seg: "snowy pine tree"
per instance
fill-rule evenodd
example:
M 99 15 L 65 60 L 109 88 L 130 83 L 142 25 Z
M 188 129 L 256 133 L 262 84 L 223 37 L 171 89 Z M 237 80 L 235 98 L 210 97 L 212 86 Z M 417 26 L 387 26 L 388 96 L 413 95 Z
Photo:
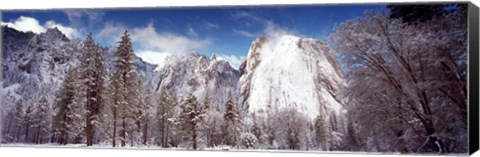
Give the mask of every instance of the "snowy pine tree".
M 204 109 L 200 107 L 199 103 L 197 102 L 197 98 L 192 94 L 190 94 L 184 101 L 180 107 L 181 109 L 180 120 L 180 124 L 185 134 L 185 138 L 191 140 L 193 149 L 197 150 L 197 138 L 199 125 L 200 123 L 203 119 L 205 113 Z
M 206 143 L 208 147 L 214 147 L 214 146 L 222 144 L 222 133 L 223 119 L 223 115 L 220 110 L 219 106 L 211 104 L 210 98 L 207 95 L 204 99 L 204 106 L 206 109 L 205 121 L 203 123 L 204 130 L 206 138 Z
M 141 100 L 140 96 L 143 96 L 137 91 L 141 91 L 137 85 L 139 80 L 138 73 L 133 65 L 134 61 L 134 57 L 131 40 L 129 35 L 127 31 L 125 31 L 117 48 L 114 55 L 115 59 L 114 62 L 115 62 L 113 75 L 111 79 L 112 89 L 112 97 L 113 103 L 111 107 L 113 116 L 113 129 L 112 144 L 115 148 L 115 141 L 117 129 L 117 117 L 120 118 L 120 136 L 121 146 L 125 146 L 127 141 L 127 133 L 133 129 L 127 127 L 132 127 L 134 122 L 136 121 L 137 117 L 133 115 L 136 111 L 131 111 L 141 106 Z M 133 93 L 128 93 L 132 91 L 133 89 Z
M 83 52 L 80 60 L 82 67 L 79 71 L 82 82 L 85 86 L 84 89 L 86 102 L 85 108 L 86 110 L 86 119 L 85 128 L 86 142 L 87 146 L 93 145 L 94 141 L 94 137 L 96 133 L 96 128 L 99 123 L 100 113 L 101 115 L 101 110 L 106 101 L 106 93 L 105 80 L 107 79 L 106 62 L 104 52 L 98 44 L 96 44 L 92 37 L 91 32 L 87 37 L 83 43 Z
M 119 117 L 121 107 L 126 105 L 125 97 L 124 92 L 124 83 L 120 73 L 117 70 L 113 75 L 110 84 L 111 90 L 110 90 L 112 94 L 111 99 L 110 107 L 112 116 L 112 131 L 111 135 L 112 139 L 112 147 L 116 147 L 117 133 L 117 129 L 119 122 L 118 122 L 120 115 Z
M 127 118 L 128 132 L 130 136 L 130 140 L 131 146 L 136 145 L 142 139 L 142 135 L 143 119 L 145 115 L 144 107 L 143 90 L 143 84 L 139 77 L 139 75 L 136 71 L 132 69 L 129 74 L 129 78 L 131 78 L 127 80 L 127 100 L 128 106 L 126 106 L 127 114 Z
M 7 143 L 14 142 L 15 136 L 16 135 L 15 132 L 16 128 L 19 123 L 16 122 L 17 120 L 16 116 L 18 115 L 15 113 L 21 113 L 22 107 L 20 102 L 21 99 L 15 103 L 15 107 L 14 105 L 7 113 L 6 115 L 3 119 L 2 118 L 3 122 L 2 142 Z M 15 110 L 20 110 L 20 112 L 18 111 Z
M 171 134 L 174 114 L 174 110 L 176 106 L 176 100 L 172 97 L 174 96 L 170 97 L 167 93 L 168 92 L 166 88 L 162 88 L 162 90 L 157 102 L 158 103 L 157 110 L 157 114 L 158 124 L 160 136 L 160 145 L 163 147 L 168 147 L 169 145 L 169 138 Z
M 52 109 L 45 96 L 42 96 L 39 101 L 33 114 L 34 120 L 34 125 L 31 126 L 35 129 L 34 135 L 33 142 L 38 144 L 44 142 L 45 136 L 50 134 L 51 117 L 52 113 Z
M 330 144 L 332 133 L 330 124 L 329 124 L 326 116 L 322 114 L 318 114 L 314 121 L 314 123 L 316 139 L 321 149 L 322 150 L 326 151 L 330 150 L 331 146 Z
M 254 114 L 256 113 L 252 113 L 253 123 L 252 129 L 251 131 L 256 138 L 257 138 L 257 142 L 260 146 L 265 145 L 267 145 L 267 136 L 265 131 L 264 130 L 264 126 L 263 117 L 258 117 Z
M 32 118 L 34 110 L 36 106 L 34 103 L 30 103 L 30 104 L 27 108 L 24 115 L 23 120 L 24 125 L 25 123 L 25 138 L 24 142 L 28 143 L 30 142 L 29 140 L 29 136 L 30 130 L 32 123 Z
M 234 101 L 232 94 L 229 94 L 229 96 L 225 105 L 226 107 L 226 111 L 224 115 L 225 129 L 224 135 L 225 141 L 227 145 L 236 146 L 238 146 L 240 141 L 240 124 L 241 126 L 239 111 L 237 105 Z
M 55 126 L 55 130 L 59 133 L 53 132 L 59 135 L 58 142 L 65 145 L 68 143 L 71 136 L 77 137 L 81 128 L 77 126 L 82 123 L 78 121 L 82 117 L 78 114 L 82 114 L 82 111 L 79 112 L 80 104 L 79 100 L 77 97 L 77 88 L 78 86 L 76 77 L 77 73 L 75 68 L 69 68 L 66 75 L 65 79 L 59 91 L 59 96 L 57 100 L 56 104 L 60 110 L 55 114 L 54 120 Z
M 152 86 L 151 81 L 148 81 L 146 88 L 143 106 L 142 110 L 144 111 L 144 115 L 142 119 L 143 126 L 142 131 L 142 144 L 145 145 L 146 145 L 148 141 L 151 118 L 152 114 L 153 104 L 153 97 Z

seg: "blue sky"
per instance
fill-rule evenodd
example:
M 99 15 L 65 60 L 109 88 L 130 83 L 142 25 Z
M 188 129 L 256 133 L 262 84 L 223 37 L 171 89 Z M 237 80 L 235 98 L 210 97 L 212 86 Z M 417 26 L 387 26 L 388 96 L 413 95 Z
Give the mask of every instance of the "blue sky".
M 168 8 L 117 9 L 67 10 L 47 10 L 13 11 L 3 12 L 2 25 L 7 25 L 25 31 L 44 32 L 46 28 L 57 27 L 70 38 L 83 39 L 91 31 L 94 35 L 94 39 L 103 46 L 114 47 L 125 29 L 131 34 L 135 52 L 146 61 L 159 64 L 166 55 L 181 54 L 196 51 L 209 56 L 213 53 L 224 59 L 228 60 L 237 68 L 241 61 L 246 55 L 251 43 L 257 36 L 280 32 L 306 37 L 320 39 L 328 42 L 328 36 L 335 24 L 363 15 L 365 10 L 379 10 L 384 9 L 386 5 L 374 4 L 368 4 L 360 5 L 351 5 L 277 6 L 226 7 Z

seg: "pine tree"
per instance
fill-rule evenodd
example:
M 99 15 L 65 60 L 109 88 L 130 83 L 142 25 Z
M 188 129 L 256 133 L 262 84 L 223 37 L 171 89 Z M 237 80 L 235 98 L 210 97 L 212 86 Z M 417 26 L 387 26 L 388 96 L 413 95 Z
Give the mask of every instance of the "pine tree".
M 206 112 L 205 120 L 203 124 L 202 123 L 203 127 L 207 141 L 206 140 L 208 147 L 213 147 L 216 145 L 221 144 L 221 140 L 222 132 L 221 130 L 223 118 L 223 114 L 221 113 L 218 105 L 212 105 L 209 97 L 207 93 L 204 99 L 204 106 L 207 111 Z
M 65 145 L 69 142 L 69 136 L 77 136 L 79 129 L 76 125 L 78 125 L 78 119 L 80 119 L 78 111 L 79 106 L 78 101 L 76 98 L 77 81 L 76 74 L 76 68 L 70 68 L 67 73 L 64 82 L 63 82 L 59 91 L 59 97 L 57 100 L 56 104 L 59 108 L 58 114 L 57 112 L 54 117 L 55 121 L 55 125 L 56 129 L 55 130 L 59 131 L 60 136 L 58 142 Z
M 304 129 L 302 128 L 300 128 L 298 117 L 298 111 L 295 109 L 289 109 L 279 116 L 286 116 L 282 118 L 285 118 L 283 122 L 286 123 L 286 130 L 285 134 L 286 138 L 286 145 L 287 145 L 289 149 L 295 150 L 296 149 L 300 149 L 302 140 L 300 129 Z
M 148 81 L 146 88 L 146 93 L 144 101 L 143 112 L 144 110 L 145 114 L 142 120 L 144 125 L 143 128 L 143 139 L 142 144 L 145 145 L 147 144 L 148 136 L 148 132 L 150 120 L 152 105 L 153 102 L 152 87 L 151 81 Z
M 12 128 L 15 129 L 19 123 L 15 122 L 17 121 L 15 116 L 18 111 L 16 111 L 18 107 L 16 106 L 20 105 L 20 109 L 21 111 L 22 107 L 19 99 L 14 107 L 10 108 L 10 109 L 7 113 L 6 117 L 3 119 L 3 123 L 1 123 L 7 126 L 4 126 L 2 134 L 3 134 L 2 139 L 3 141 L 1 142 L 13 142 L 15 135 L 11 135 L 12 131 Z M 14 132 L 15 134 L 15 131 Z
M 85 86 L 86 110 L 86 114 L 85 131 L 87 146 L 93 145 L 93 140 L 95 133 L 96 129 L 96 125 L 99 120 L 99 115 L 103 106 L 105 102 L 106 97 L 105 88 L 106 90 L 105 83 L 107 73 L 106 70 L 106 60 L 103 52 L 99 45 L 95 43 L 92 37 L 92 34 L 90 33 L 83 43 L 83 53 L 81 59 L 82 68 L 81 71 L 81 76 L 82 82 Z
M 169 137 L 171 130 L 171 125 L 173 124 L 172 119 L 174 115 L 174 111 L 176 104 L 176 99 L 174 96 L 170 97 L 168 96 L 166 88 L 162 88 L 161 95 L 159 96 L 157 110 L 157 118 L 161 136 L 161 140 L 160 142 L 162 147 L 168 147 Z
M 34 112 L 34 114 L 35 124 L 33 125 L 35 128 L 36 129 L 33 142 L 38 144 L 41 143 L 42 143 L 43 135 L 48 133 L 48 127 L 51 122 L 50 123 L 49 115 L 51 115 L 52 114 L 50 105 L 49 105 L 48 101 L 45 96 L 42 96 L 39 101 L 36 109 Z
M 131 105 L 135 106 L 138 105 L 138 95 L 134 93 L 128 93 L 128 90 L 132 90 L 136 84 L 138 84 L 136 79 L 134 75 L 138 75 L 133 65 L 134 61 L 134 57 L 131 40 L 127 31 L 125 31 L 122 37 L 118 47 L 114 54 L 115 58 L 115 64 L 113 76 L 111 79 L 111 83 L 113 88 L 112 97 L 113 102 L 112 107 L 113 119 L 113 131 L 112 144 L 115 148 L 116 129 L 117 121 L 117 115 L 121 120 L 121 127 L 120 132 L 121 142 L 121 146 L 126 146 L 127 124 L 129 127 L 129 118 L 132 117 L 132 112 L 130 112 L 132 109 Z M 135 94 L 135 97 L 129 96 L 129 94 Z
M 203 117 L 205 113 L 204 109 L 200 107 L 196 97 L 192 94 L 190 94 L 180 107 L 181 109 L 181 113 L 180 117 L 181 125 L 183 130 L 186 134 L 188 139 L 188 135 L 191 138 L 193 149 L 197 150 L 197 139 L 199 123 L 203 120 Z
M 129 72 L 130 79 L 127 80 L 127 99 L 128 106 L 124 109 L 128 111 L 126 116 L 130 119 L 126 119 L 129 127 L 127 131 L 129 132 L 130 138 L 130 142 L 132 146 L 134 145 L 136 141 L 140 141 L 142 137 L 142 129 L 143 123 L 142 121 L 146 111 L 144 111 L 143 89 L 142 82 L 139 77 L 138 73 L 134 70 L 133 70 Z
M 119 117 L 120 107 L 126 105 L 126 103 L 124 95 L 124 87 L 123 82 L 120 76 L 120 73 L 116 72 L 113 76 L 110 83 L 112 96 L 111 101 L 113 101 L 111 104 L 110 108 L 112 113 L 112 147 L 116 147 L 117 129 L 118 121 L 117 121 Z
M 24 125 L 25 123 L 25 142 L 29 143 L 29 133 L 32 122 L 31 120 L 35 106 L 34 102 L 33 104 L 32 102 L 27 108 L 24 115 L 23 120 Z
M 332 131 L 331 132 L 330 126 L 325 116 L 321 114 L 318 114 L 314 121 L 315 132 L 316 134 L 316 139 L 323 151 L 324 150 L 330 150 L 330 143 Z
M 23 100 L 21 99 L 19 100 L 18 100 L 15 106 L 13 114 L 13 118 L 16 130 L 15 134 L 16 142 L 19 142 L 21 129 L 22 129 L 23 119 L 24 114 L 23 107 Z
M 226 105 L 226 111 L 224 115 L 225 127 L 225 133 L 224 131 L 225 137 L 225 141 L 227 145 L 236 146 L 238 146 L 240 141 L 240 120 L 238 108 L 236 104 L 233 99 L 233 97 L 230 93 L 227 101 L 225 105 Z
M 257 143 L 260 144 L 264 144 L 266 140 L 265 138 L 266 134 L 264 130 L 262 125 L 260 124 L 259 123 L 259 118 L 258 120 L 255 114 L 256 113 L 252 113 L 253 121 L 254 124 L 253 124 L 251 132 L 254 134 L 257 139 Z

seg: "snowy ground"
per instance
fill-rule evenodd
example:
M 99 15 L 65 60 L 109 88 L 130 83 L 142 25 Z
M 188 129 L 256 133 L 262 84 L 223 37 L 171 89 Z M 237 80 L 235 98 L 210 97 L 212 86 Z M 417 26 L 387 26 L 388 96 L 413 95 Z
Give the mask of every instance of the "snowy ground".
M 403 154 L 397 153 L 393 153 L 363 152 L 334 151 L 308 151 L 286 150 L 261 149 L 237 149 L 235 148 L 231 149 L 228 147 L 221 146 L 214 148 L 210 148 L 200 149 L 196 151 L 211 152 L 245 152 L 268 153 L 289 153 L 308 154 L 320 154 L 341 155 L 339 156 L 348 155 L 372 155 L 376 156 L 377 155 L 382 156 L 386 155 L 393 156 L 406 156 Z M 84 148 L 91 149 L 109 149 L 109 150 L 113 149 L 130 150 L 152 150 L 175 151 L 194 151 L 190 149 L 180 148 L 161 148 L 157 146 L 150 146 L 128 147 L 116 147 L 114 148 L 109 145 L 95 145 L 92 147 L 88 147 L 84 144 L 70 144 L 66 145 L 50 144 L 0 144 L 0 147 L 7 148 L 7 147 L 16 148 L 20 147 L 37 148 L 71 148 L 75 149 L 80 148 L 80 149 Z M 440 156 L 435 154 L 407 154 L 410 156 L 414 156 L 421 155 L 422 157 L 427 156 Z M 442 156 L 468 156 L 467 152 L 462 154 L 457 154 L 439 155 Z

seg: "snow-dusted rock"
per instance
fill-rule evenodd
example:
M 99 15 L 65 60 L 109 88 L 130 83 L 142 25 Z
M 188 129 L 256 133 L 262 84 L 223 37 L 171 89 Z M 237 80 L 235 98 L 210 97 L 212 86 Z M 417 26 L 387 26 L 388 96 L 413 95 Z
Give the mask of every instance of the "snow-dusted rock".
M 239 100 L 243 106 L 253 112 L 264 113 L 268 110 L 292 107 L 306 114 L 313 119 L 319 112 L 320 107 L 325 107 L 326 112 L 340 113 L 343 109 L 341 101 L 337 97 L 337 90 L 340 86 L 344 85 L 342 72 L 334 54 L 324 42 L 318 40 L 302 38 L 290 35 L 286 35 L 276 39 L 269 39 L 261 37 L 252 42 L 247 58 L 242 65 L 240 70 L 242 75 L 238 84 L 240 93 Z
M 159 92 L 164 88 L 168 90 L 170 94 L 176 93 L 179 102 L 190 93 L 192 93 L 197 97 L 199 102 L 203 103 L 204 99 L 208 96 L 213 107 L 220 106 L 218 107 L 223 107 L 229 92 L 233 94 L 235 93 L 236 85 L 240 76 L 238 71 L 231 67 L 231 66 L 227 61 L 218 59 L 214 54 L 209 59 L 201 54 L 195 52 L 190 54 L 178 56 L 171 56 L 166 59 L 167 61 L 158 72 L 159 81 L 156 87 L 156 91 Z

